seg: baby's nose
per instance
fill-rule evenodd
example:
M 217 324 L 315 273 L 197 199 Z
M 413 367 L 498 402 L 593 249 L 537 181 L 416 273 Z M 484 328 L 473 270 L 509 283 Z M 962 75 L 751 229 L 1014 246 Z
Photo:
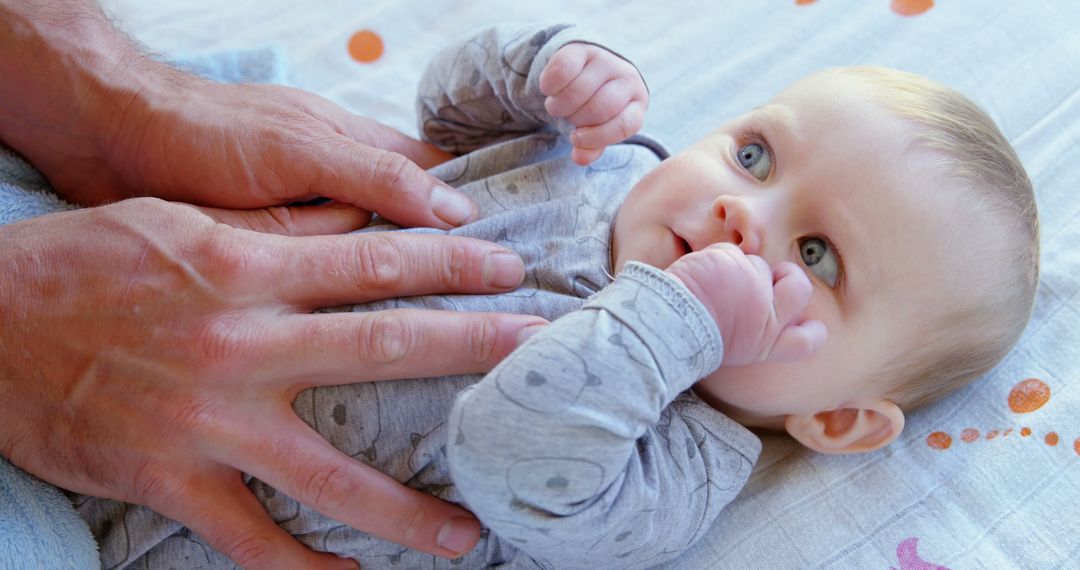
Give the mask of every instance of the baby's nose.
M 713 212 L 716 218 L 721 222 L 729 240 L 740 248 L 747 255 L 756 255 L 761 250 L 762 238 L 762 229 L 752 211 L 744 201 L 737 198 L 724 196 L 717 199 L 714 205 Z

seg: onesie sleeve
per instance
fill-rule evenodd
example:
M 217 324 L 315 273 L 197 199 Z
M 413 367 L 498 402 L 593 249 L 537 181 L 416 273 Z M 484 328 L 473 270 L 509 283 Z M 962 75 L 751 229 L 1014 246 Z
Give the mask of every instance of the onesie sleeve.
M 494 533 L 548 568 L 595 567 L 645 568 L 672 558 L 696 541 L 744 484 L 760 451 L 760 441 L 746 429 L 702 402 L 687 389 L 721 364 L 722 344 L 719 331 L 703 305 L 680 282 L 659 269 L 631 262 L 613 284 L 596 295 L 584 308 L 561 317 L 525 343 L 477 384 L 460 394 L 450 416 L 448 447 L 451 475 L 466 504 Z
M 417 113 L 423 138 L 449 152 L 461 154 L 498 142 L 522 136 L 547 127 L 567 134 L 574 128 L 566 120 L 553 118 L 544 107 L 545 96 L 539 90 L 539 76 L 555 52 L 568 43 L 581 42 L 602 46 L 595 38 L 568 24 L 543 25 L 499 25 L 486 29 L 466 40 L 452 45 L 437 55 L 424 72 L 418 90 Z

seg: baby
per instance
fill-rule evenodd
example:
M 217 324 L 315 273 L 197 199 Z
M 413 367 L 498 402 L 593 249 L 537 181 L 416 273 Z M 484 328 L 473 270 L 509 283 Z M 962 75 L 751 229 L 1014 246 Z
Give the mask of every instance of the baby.
M 365 567 L 643 568 L 670 560 L 698 540 L 746 482 L 762 445 L 749 427 L 784 431 L 812 450 L 825 453 L 865 452 L 885 447 L 903 431 L 905 412 L 934 400 L 991 369 L 1018 339 L 1032 307 L 1038 268 L 1037 220 L 1031 186 L 1013 150 L 987 116 L 957 92 L 907 73 L 875 68 L 836 68 L 810 75 L 670 159 L 657 143 L 640 136 L 615 145 L 641 128 L 649 94 L 635 67 L 567 25 L 540 29 L 491 29 L 439 55 L 421 82 L 419 108 L 425 137 L 459 156 L 432 171 L 476 199 L 480 219 L 451 232 L 500 242 L 523 255 L 527 278 L 518 291 L 494 297 L 431 296 L 367 305 L 355 310 L 407 307 L 528 312 L 551 320 L 489 374 L 315 388 L 302 393 L 293 405 L 299 415 L 340 450 L 418 489 L 470 507 L 485 526 L 478 544 L 452 561 L 405 549 L 339 524 L 254 479 L 248 484 L 280 525 L 313 548 L 355 558 Z M 229 567 L 231 562 L 184 528 L 141 507 L 82 497 L 77 505 L 99 539 L 104 566 Z

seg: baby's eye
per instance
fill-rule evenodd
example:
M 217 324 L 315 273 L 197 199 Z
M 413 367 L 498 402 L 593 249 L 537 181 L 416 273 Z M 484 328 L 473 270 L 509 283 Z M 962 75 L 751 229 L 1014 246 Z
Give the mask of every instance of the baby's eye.
M 807 268 L 832 288 L 836 287 L 839 275 L 839 266 L 837 256 L 832 246 L 824 239 L 817 237 L 802 238 L 799 243 L 800 255 Z
M 740 164 L 757 179 L 764 181 L 768 176 L 771 170 L 772 164 L 772 159 L 768 151 L 765 146 L 759 143 L 751 143 L 745 145 L 738 149 L 737 158 Z

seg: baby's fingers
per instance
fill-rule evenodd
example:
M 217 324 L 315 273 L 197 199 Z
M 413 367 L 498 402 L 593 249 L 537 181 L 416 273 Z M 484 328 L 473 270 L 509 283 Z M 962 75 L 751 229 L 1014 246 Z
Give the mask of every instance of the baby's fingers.
M 783 326 L 794 320 L 806 307 L 812 294 L 813 288 L 805 272 L 793 263 L 783 262 L 776 265 L 773 271 L 773 303 L 778 325 Z
M 588 149 L 578 148 L 574 147 L 572 151 L 571 157 L 574 163 L 583 166 L 587 166 L 599 158 L 603 153 L 605 149 Z
M 630 102 L 619 114 L 601 125 L 576 128 L 570 135 L 571 142 L 575 148 L 590 149 L 602 149 L 606 146 L 620 142 L 635 134 L 640 130 L 644 123 L 645 107 L 643 102 L 634 100 Z
M 587 103 L 575 112 L 567 117 L 568 122 L 576 126 L 591 126 L 600 125 L 610 121 L 622 112 L 631 101 L 643 99 L 641 95 L 634 90 L 633 78 L 615 78 L 604 84 L 588 99 Z
M 539 86 L 542 93 L 547 96 L 554 96 L 565 88 L 576 78 L 580 75 L 588 60 L 587 45 L 571 43 L 559 49 L 544 68 L 539 77 Z
M 787 325 L 781 332 L 765 360 L 775 362 L 793 362 L 809 357 L 815 353 L 823 346 L 827 339 L 827 329 L 821 321 L 812 320 L 796 325 Z

